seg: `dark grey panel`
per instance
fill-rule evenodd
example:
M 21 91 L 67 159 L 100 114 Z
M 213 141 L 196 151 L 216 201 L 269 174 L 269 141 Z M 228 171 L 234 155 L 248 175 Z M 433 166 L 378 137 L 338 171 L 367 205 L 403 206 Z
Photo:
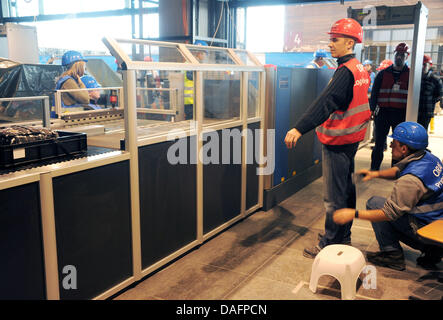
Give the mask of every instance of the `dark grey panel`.
M 233 218 L 241 213 L 241 159 L 239 164 L 234 164 L 234 139 L 230 138 L 230 155 L 229 164 L 222 164 L 222 153 L 220 149 L 212 151 L 219 151 L 218 158 L 218 164 L 210 163 L 204 165 L 203 172 L 203 230 L 205 234 L 210 231 Z M 218 130 L 217 135 L 220 147 L 222 144 L 222 131 Z M 236 152 L 241 152 L 241 144 L 235 146 Z M 213 143 L 210 138 L 203 144 Z M 241 131 L 242 127 L 232 128 Z M 210 151 L 209 158 L 213 155 Z M 206 139 L 207 134 L 203 137 Z
M 302 116 L 317 96 L 317 85 L 318 69 L 294 68 L 291 75 L 291 105 L 290 114 L 291 123 L 290 127 L 291 129 Z M 287 176 L 292 177 L 293 173 L 300 173 L 309 168 L 314 163 L 313 155 L 314 149 L 314 129 L 301 137 L 297 143 L 296 147 L 288 151 L 288 171 Z
M 124 161 L 58 177 L 53 179 L 55 217 L 56 229 L 60 293 L 60 299 L 91 299 L 130 277 L 133 273 L 132 264 L 131 218 L 130 201 L 129 161 Z M 77 289 L 65 289 L 63 285 L 64 278 L 73 275 L 72 271 L 63 273 L 64 266 L 75 266 L 77 273 Z
M 193 241 L 197 239 L 196 228 L 196 164 L 191 163 L 191 142 L 193 146 L 192 152 L 195 152 L 195 136 L 191 138 L 179 139 L 180 143 L 185 143 L 186 164 L 170 164 L 167 157 L 168 149 L 175 144 L 178 140 L 159 143 L 139 148 L 140 209 L 142 264 L 143 269 L 149 266 Z
M 39 187 L 38 183 L 32 183 L 0 191 L 0 300 L 18 299 L 18 300 L 41 299 L 46 299 L 45 286 L 44 263 L 43 253 L 41 219 L 39 193 Z
M 290 128 L 294 127 L 296 122 L 300 119 L 303 114 L 314 100 L 317 96 L 317 81 L 318 69 L 297 68 L 293 68 L 291 74 L 291 89 L 290 124 Z

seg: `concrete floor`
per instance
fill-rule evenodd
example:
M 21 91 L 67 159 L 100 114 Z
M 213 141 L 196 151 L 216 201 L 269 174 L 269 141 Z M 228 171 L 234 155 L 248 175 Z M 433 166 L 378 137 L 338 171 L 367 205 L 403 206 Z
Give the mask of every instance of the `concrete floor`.
M 308 289 L 313 260 L 304 257 L 302 253 L 304 248 L 318 243 L 317 234 L 324 231 L 324 210 L 322 200 L 322 178 L 320 178 L 268 211 L 258 211 L 188 253 L 179 259 L 113 297 L 120 300 L 138 300 L 142 299 L 161 300 L 339 300 L 341 296 L 339 282 L 330 276 L 321 276 L 316 294 Z M 388 268 L 376 267 L 376 289 L 365 289 L 359 279 L 356 299 L 365 300 L 388 300 L 409 299 L 440 300 L 443 296 L 443 284 L 437 280 L 443 269 L 443 261 L 438 265 L 439 269 L 430 271 L 417 266 L 415 262 L 420 253 L 405 245 L 406 271 L 396 271 Z M 370 223 L 355 218 L 352 229 L 352 245 L 362 251 L 378 251 L 378 245 Z M 376 179 L 375 180 L 357 185 L 358 208 L 363 209 L 368 198 L 374 195 L 388 196 L 394 182 Z M 443 116 L 437 116 L 435 125 L 436 133 L 430 135 L 430 150 L 440 158 L 443 158 Z M 371 150 L 368 144 L 359 150 L 356 157 L 356 170 L 369 167 Z M 391 160 L 390 147 L 385 153 L 382 168 L 388 168 Z

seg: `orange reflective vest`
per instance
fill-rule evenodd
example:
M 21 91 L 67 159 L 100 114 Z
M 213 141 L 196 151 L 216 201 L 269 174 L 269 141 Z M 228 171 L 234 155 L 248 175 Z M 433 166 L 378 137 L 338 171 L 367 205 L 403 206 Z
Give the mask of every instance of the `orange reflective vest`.
M 368 74 L 361 63 L 355 57 L 347 62 L 339 66 L 339 68 L 344 67 L 348 68 L 352 72 L 354 79 L 353 94 L 353 98 L 346 111 L 334 111 L 325 122 L 316 128 L 316 132 L 319 140 L 322 144 L 329 145 L 342 145 L 351 144 L 363 141 L 367 128 L 367 124 L 370 118 L 370 112 L 367 94 L 370 82 Z
M 382 82 L 377 100 L 377 105 L 380 107 L 386 107 L 402 109 L 406 109 L 407 103 L 408 90 L 409 72 L 409 68 L 405 71 L 401 73 L 399 78 L 397 82 L 395 82 L 394 77 L 392 73 L 392 69 L 385 69 L 383 76 Z

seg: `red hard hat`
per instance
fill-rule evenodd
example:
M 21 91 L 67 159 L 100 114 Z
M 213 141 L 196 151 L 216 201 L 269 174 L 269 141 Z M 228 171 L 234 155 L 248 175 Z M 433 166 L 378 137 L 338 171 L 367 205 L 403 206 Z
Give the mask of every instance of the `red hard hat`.
M 432 64 L 432 60 L 430 56 L 428 55 L 424 55 L 423 60 L 423 64 L 430 63 L 431 66 Z
M 409 56 L 409 48 L 407 44 L 405 43 L 399 43 L 396 47 L 394 51 L 395 52 L 403 53 L 407 53 Z
M 357 42 L 357 43 L 361 43 L 363 39 L 363 30 L 360 24 L 355 20 L 351 18 L 346 18 L 336 21 L 332 26 L 330 32 L 327 33 L 330 34 L 335 34 L 347 36 L 354 38 Z
M 152 62 L 153 60 L 150 56 L 146 56 L 144 59 L 145 62 Z
M 383 70 L 387 68 L 388 67 L 393 64 L 393 61 L 389 60 L 388 58 L 387 60 L 383 60 L 380 65 L 376 70 Z

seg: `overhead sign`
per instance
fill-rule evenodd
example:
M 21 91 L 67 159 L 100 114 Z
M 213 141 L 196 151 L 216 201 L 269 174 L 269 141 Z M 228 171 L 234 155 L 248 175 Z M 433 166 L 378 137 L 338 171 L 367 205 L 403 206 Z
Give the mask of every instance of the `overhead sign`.
M 348 7 L 348 17 L 354 19 L 359 22 L 363 26 L 378 26 L 393 25 L 414 24 L 414 16 L 417 5 L 412 5 L 410 6 L 397 6 L 393 7 L 383 6 L 367 6 L 363 8 L 359 9 L 352 9 L 352 7 Z

